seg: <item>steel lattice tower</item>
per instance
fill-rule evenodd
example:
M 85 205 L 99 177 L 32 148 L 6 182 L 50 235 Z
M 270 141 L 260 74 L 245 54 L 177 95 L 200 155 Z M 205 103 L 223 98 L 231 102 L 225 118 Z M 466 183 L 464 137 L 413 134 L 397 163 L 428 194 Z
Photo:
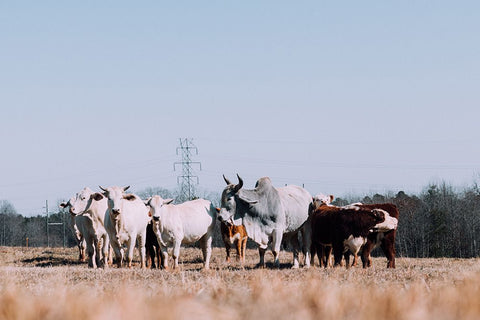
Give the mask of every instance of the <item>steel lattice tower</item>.
M 182 157 L 182 161 L 176 162 L 174 164 L 174 171 L 176 171 L 176 165 L 182 165 L 182 175 L 177 176 L 177 182 L 180 186 L 180 197 L 179 201 L 183 202 L 185 201 L 192 200 L 195 196 L 195 185 L 194 180 L 196 180 L 196 184 L 198 184 L 199 180 L 198 176 L 194 175 L 192 165 L 198 165 L 201 171 L 201 163 L 196 161 L 192 161 L 192 152 L 194 151 L 196 155 L 198 155 L 198 151 L 197 147 L 192 143 L 193 139 L 184 138 L 186 139 L 180 138 L 180 147 L 177 147 L 176 154 L 179 155 L 179 150 L 181 150 Z

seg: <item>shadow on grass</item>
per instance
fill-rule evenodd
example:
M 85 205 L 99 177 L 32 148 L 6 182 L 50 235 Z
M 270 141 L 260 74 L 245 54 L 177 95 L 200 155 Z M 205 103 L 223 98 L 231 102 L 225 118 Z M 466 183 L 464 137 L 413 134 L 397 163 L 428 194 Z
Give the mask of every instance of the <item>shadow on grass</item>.
M 82 262 L 77 260 L 73 260 L 59 257 L 49 256 L 41 256 L 33 258 L 27 259 L 20 260 L 23 264 L 32 265 L 36 267 L 47 267 L 66 266 L 70 265 L 73 266 L 86 264 L 86 262 Z

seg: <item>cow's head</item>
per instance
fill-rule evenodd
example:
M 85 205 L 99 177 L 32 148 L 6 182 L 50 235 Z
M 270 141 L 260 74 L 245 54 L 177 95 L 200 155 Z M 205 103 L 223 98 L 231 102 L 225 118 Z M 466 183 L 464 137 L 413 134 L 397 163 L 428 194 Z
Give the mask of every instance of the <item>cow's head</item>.
M 243 184 L 243 180 L 237 175 L 237 179 L 238 177 L 239 183 L 237 184 L 233 184 L 223 175 L 224 180 L 227 185 L 222 193 L 221 200 L 221 207 L 218 214 L 218 220 L 226 224 L 231 224 L 232 219 L 236 212 L 236 200 L 235 198 L 238 191 L 242 188 Z
M 241 220 L 250 206 L 258 202 L 257 200 L 253 199 L 247 199 L 244 195 L 242 191 L 243 181 L 237 173 L 238 184 L 232 184 L 224 175 L 223 177 L 227 185 L 222 193 L 221 200 L 221 207 L 218 215 L 218 219 L 222 222 L 228 224 L 233 224 L 237 225 L 241 224 Z
M 163 208 L 167 205 L 172 203 L 175 199 L 164 199 L 160 196 L 159 195 L 155 195 L 144 201 L 144 202 L 150 212 L 149 215 L 151 215 L 155 228 L 156 223 L 159 223 L 162 209 Z
M 333 202 L 334 198 L 334 196 L 332 195 L 325 195 L 321 193 L 319 194 L 318 194 L 313 197 L 312 198 L 313 202 L 317 202 L 319 206 L 320 205 L 329 205 Z
M 375 212 L 374 213 L 377 218 L 376 224 L 374 228 L 373 227 L 373 231 L 384 232 L 397 229 L 398 221 L 396 218 L 390 216 L 388 212 L 384 210 L 380 209 L 373 209 L 372 212 Z
M 69 200 L 70 207 L 69 212 L 73 215 L 77 215 L 81 214 L 86 210 L 89 199 L 93 192 L 90 188 L 86 187 L 79 192 L 73 197 Z
M 117 187 L 117 186 L 105 188 L 104 188 L 100 186 L 98 187 L 103 191 L 103 195 L 108 199 L 108 207 L 111 212 L 114 216 L 121 214 L 122 208 L 123 206 L 122 201 L 125 199 L 129 200 L 129 197 L 134 197 L 133 195 L 129 195 L 125 194 L 125 191 L 131 186 L 121 187 Z
M 334 197 L 333 195 L 328 195 L 328 196 L 323 194 L 319 194 L 312 197 L 312 201 L 309 206 L 309 214 L 310 214 L 315 210 L 321 206 L 325 205 L 330 206 L 332 201 L 333 201 Z
M 67 202 L 63 202 L 59 204 L 59 207 L 64 209 L 68 209 L 70 214 L 74 215 L 76 215 L 71 212 L 71 200 L 72 202 L 74 198 L 70 198 Z

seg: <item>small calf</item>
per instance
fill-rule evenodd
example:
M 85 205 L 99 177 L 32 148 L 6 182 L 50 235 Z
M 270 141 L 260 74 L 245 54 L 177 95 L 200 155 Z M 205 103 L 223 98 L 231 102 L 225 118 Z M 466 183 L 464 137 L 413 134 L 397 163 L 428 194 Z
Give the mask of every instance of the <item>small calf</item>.
M 230 262 L 230 251 L 231 245 L 235 245 L 237 253 L 237 261 L 239 260 L 243 266 L 245 262 L 245 257 L 246 247 L 248 236 L 245 227 L 242 225 L 237 226 L 232 224 L 228 224 L 222 221 L 221 226 L 221 230 L 222 238 L 224 242 L 226 250 L 226 262 Z

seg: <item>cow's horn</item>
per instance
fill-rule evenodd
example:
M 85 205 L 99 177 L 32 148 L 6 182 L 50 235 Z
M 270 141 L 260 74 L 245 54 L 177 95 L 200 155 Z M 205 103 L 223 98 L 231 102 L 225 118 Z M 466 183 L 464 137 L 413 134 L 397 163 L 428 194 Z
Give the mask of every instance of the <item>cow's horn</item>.
M 107 192 L 107 190 L 101 186 L 99 186 L 100 189 L 106 192 Z
M 227 185 L 233 184 L 225 177 L 225 176 L 224 174 L 223 177 Z
M 237 185 L 235 185 L 234 191 L 236 192 L 241 189 L 243 185 L 243 181 L 237 173 L 237 177 L 239 182 Z
M 131 186 L 127 186 L 123 188 L 124 191 L 128 190 L 130 187 Z

